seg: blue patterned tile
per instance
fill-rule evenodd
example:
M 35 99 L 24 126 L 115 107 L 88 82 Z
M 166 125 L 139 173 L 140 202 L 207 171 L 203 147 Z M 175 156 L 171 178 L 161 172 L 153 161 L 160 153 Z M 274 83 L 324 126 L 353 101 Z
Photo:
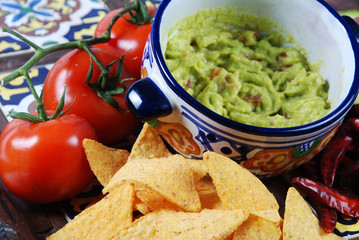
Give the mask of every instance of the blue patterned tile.
M 45 46 L 53 44 L 88 38 L 92 36 L 98 22 L 109 10 L 103 1 L 99 0 L 59 0 L 55 1 L 39 0 L 0 0 L 0 25 L 4 25 L 9 28 L 18 32 L 33 42 L 40 46 Z M 29 45 L 23 43 L 16 38 L 4 32 L 0 32 L 0 53 L 18 53 L 22 51 L 30 49 Z

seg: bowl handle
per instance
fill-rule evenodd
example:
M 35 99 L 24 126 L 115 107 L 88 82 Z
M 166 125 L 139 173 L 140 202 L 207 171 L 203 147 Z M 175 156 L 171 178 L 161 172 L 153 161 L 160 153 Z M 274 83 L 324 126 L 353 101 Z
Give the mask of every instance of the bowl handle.
M 129 88 L 126 94 L 126 102 L 130 110 L 138 120 L 143 121 L 150 121 L 156 119 L 160 117 L 164 117 L 172 113 L 172 108 L 170 103 L 168 99 L 158 86 L 154 82 L 153 80 L 147 77 L 133 83 Z
M 345 21 L 346 21 L 353 32 L 355 36 L 358 43 L 359 43 L 359 26 L 357 22 L 352 18 L 348 16 L 344 15 L 342 16 Z

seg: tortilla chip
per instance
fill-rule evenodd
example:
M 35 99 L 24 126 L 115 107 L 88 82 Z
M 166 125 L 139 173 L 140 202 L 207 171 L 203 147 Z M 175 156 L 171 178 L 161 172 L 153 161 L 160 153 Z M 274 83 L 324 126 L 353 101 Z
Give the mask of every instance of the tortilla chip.
M 140 212 L 141 214 L 145 215 L 151 212 L 151 209 L 143 202 L 142 202 L 136 195 L 135 193 L 134 204 L 134 211 L 136 210 Z
M 115 175 L 104 189 L 104 193 L 112 191 L 123 183 L 124 181 L 129 180 L 137 184 L 141 184 L 164 197 L 168 201 L 188 211 L 201 211 L 201 206 L 199 196 L 195 188 L 192 170 L 185 158 L 179 155 L 173 155 L 167 158 L 143 159 L 133 159 L 125 164 Z
M 210 239 L 224 239 L 232 234 L 236 228 L 248 218 L 249 213 L 245 210 L 235 210 L 231 211 L 225 210 L 203 210 L 202 212 L 198 213 L 179 212 L 170 210 L 163 210 L 156 212 L 152 212 L 134 221 L 129 227 L 122 230 L 114 239 L 119 239 L 123 240 L 132 239 L 182 239 L 186 240 L 191 239 L 205 240 Z
M 137 219 L 128 227 L 119 232 L 112 240 L 125 240 L 144 239 L 148 240 L 159 239 L 156 236 L 158 217 L 158 212 L 152 212 L 148 214 Z
M 247 219 L 249 214 L 247 210 L 203 210 L 198 213 L 193 213 L 163 210 L 159 212 L 157 226 L 157 239 L 181 239 L 185 240 L 192 239 L 223 239 L 230 235 Z
M 199 191 L 199 193 L 202 209 L 212 209 L 223 210 L 224 208 L 223 204 L 216 191 L 211 191 L 213 192 L 207 191 Z
M 110 239 L 119 233 L 121 229 L 125 228 L 131 225 L 132 221 L 132 217 L 134 196 L 134 189 L 133 184 L 127 183 L 116 189 L 97 203 L 86 209 L 79 214 L 70 222 L 57 232 L 47 238 L 49 240 L 77 239 L 81 240 L 92 239 Z
M 213 180 L 215 186 L 216 186 L 218 194 L 224 205 L 225 209 L 247 209 L 251 212 L 266 210 L 278 210 L 279 206 L 274 196 L 259 179 L 246 169 L 230 159 L 214 152 L 205 152 L 203 158 L 207 165 L 209 173 Z
M 300 194 L 294 187 L 290 187 L 288 190 L 285 203 L 285 210 L 283 224 L 283 240 L 294 239 L 304 240 L 321 239 L 344 239 L 332 233 L 326 233 L 320 225 L 319 221 L 312 211 L 308 204 Z
M 167 148 L 159 134 L 149 125 L 145 123 L 131 150 L 131 151 L 129 159 L 146 158 L 146 159 L 159 158 L 167 157 L 171 155 L 172 155 L 168 149 Z
M 206 176 L 202 178 L 198 181 L 195 184 L 195 188 L 196 186 L 197 191 L 216 191 L 216 187 L 213 183 L 213 181 L 211 177 L 207 175 L 208 176 Z
M 206 164 L 205 164 L 203 160 L 186 159 L 188 162 L 193 172 L 194 177 L 194 181 L 196 182 L 202 178 L 208 173 L 208 169 Z
M 202 209 L 222 209 L 223 211 L 224 207 L 223 204 L 218 195 L 217 192 L 216 188 L 213 183 L 211 178 L 206 176 L 195 183 L 196 188 L 199 194 L 201 203 Z
M 84 139 L 82 143 L 85 150 L 85 153 L 91 169 L 95 175 L 102 186 L 106 186 L 111 179 L 118 170 L 126 163 L 128 158 L 130 154 L 128 151 L 120 149 L 110 148 L 105 146 L 98 142 L 94 140 L 88 139 Z
M 282 232 L 281 229 L 280 221 L 276 222 L 270 221 L 259 216 L 254 214 L 250 214 L 249 218 L 241 225 L 239 227 L 234 233 L 233 240 L 265 240 L 269 239 L 273 240 L 277 240 L 281 239 Z
M 280 223 L 282 222 L 282 218 L 280 216 L 278 211 L 274 210 L 264 210 L 266 211 L 262 211 L 252 212 L 251 215 L 254 215 L 259 217 L 268 221 L 270 221 L 274 223 Z
M 167 209 L 183 211 L 185 209 L 183 209 L 176 205 L 168 201 L 161 195 L 147 188 L 136 188 L 135 193 L 138 198 L 152 211 L 158 211 L 162 209 Z

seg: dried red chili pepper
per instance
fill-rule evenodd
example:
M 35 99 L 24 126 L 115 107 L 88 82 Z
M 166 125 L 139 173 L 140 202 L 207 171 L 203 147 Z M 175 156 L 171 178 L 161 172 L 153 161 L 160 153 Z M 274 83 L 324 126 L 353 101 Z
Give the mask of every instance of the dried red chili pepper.
M 337 219 L 337 211 L 334 209 L 327 206 L 311 197 L 309 197 L 311 204 L 315 210 L 317 214 L 321 227 L 323 228 L 325 232 L 329 233 L 333 232 L 334 229 L 336 225 Z M 304 164 L 304 172 L 306 176 L 310 179 L 317 181 L 320 181 L 320 162 L 318 157 L 317 157 Z
M 352 129 L 353 130 L 355 130 L 358 134 L 359 132 L 359 118 L 351 118 L 347 119 L 347 121 L 348 123 Z
M 324 204 L 318 201 L 314 201 L 316 200 L 312 201 L 311 202 L 311 203 L 316 212 L 321 226 L 325 232 L 330 233 L 335 229 L 337 221 L 337 212 L 335 209 L 331 208 Z
M 354 104 L 350 110 L 348 114 L 349 116 L 357 118 L 359 117 L 359 104 Z
M 359 160 L 355 158 L 346 156 L 344 156 L 340 165 L 337 170 L 335 180 L 333 186 L 343 191 L 348 192 L 354 193 L 354 192 L 359 189 L 355 189 L 358 188 L 357 184 L 359 181 Z
M 355 217 L 355 218 L 359 217 L 359 196 L 341 191 L 325 185 L 325 184 L 311 180 L 307 178 L 301 177 L 296 177 L 291 180 L 303 191 L 316 201 L 318 201 L 325 205 L 337 210 L 342 213 L 351 217 Z
M 345 121 L 339 129 L 335 136 L 333 138 L 326 146 L 322 151 L 321 156 L 321 169 L 322 179 L 324 183 L 328 186 L 332 186 L 334 181 L 336 171 L 340 163 L 352 142 L 353 140 L 352 133 L 353 131 L 351 122 Z

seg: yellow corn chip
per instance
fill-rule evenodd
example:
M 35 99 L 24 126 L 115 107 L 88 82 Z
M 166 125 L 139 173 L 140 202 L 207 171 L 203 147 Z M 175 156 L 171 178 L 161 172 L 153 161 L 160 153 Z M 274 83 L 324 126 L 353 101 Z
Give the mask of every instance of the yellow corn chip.
M 109 239 L 113 240 L 136 240 L 134 239 L 143 240 L 150 240 L 159 239 L 156 236 L 158 217 L 158 212 L 152 212 L 150 213 L 137 219 L 128 227 L 119 232 L 117 235 L 112 238 Z M 99 238 L 102 239 L 104 238 Z
M 138 219 L 131 224 L 130 227 L 124 229 L 115 237 L 110 239 L 119 239 L 123 240 L 132 239 L 182 239 L 186 240 L 191 239 L 201 240 L 216 239 L 225 239 L 233 233 L 236 228 L 248 218 L 249 213 L 245 210 L 204 210 L 199 213 L 180 212 L 169 210 L 163 210 L 156 212 L 152 212 Z
M 273 240 L 277 240 L 281 239 L 282 232 L 281 229 L 280 221 L 276 222 L 270 221 L 263 218 L 259 216 L 254 214 L 250 214 L 249 218 L 241 225 L 239 227 L 234 233 L 233 240 L 266 240 L 268 239 Z
M 285 210 L 283 224 L 283 240 L 294 239 L 300 240 L 325 239 L 344 239 L 332 233 L 329 234 L 324 231 L 320 225 L 319 221 L 313 213 L 311 209 L 308 204 L 300 194 L 294 187 L 290 187 L 288 190 L 285 203 Z
M 216 188 L 213 183 L 211 178 L 207 176 L 205 176 L 205 177 L 196 182 L 195 185 L 200 197 L 202 209 L 222 209 L 223 211 L 224 207 L 223 204 L 218 195 L 217 192 Z
M 145 123 L 131 150 L 130 156 L 129 159 L 143 158 L 146 159 L 159 158 L 166 157 L 172 155 L 168 149 L 167 148 L 159 134 L 149 125 Z
M 278 210 L 279 206 L 275 198 L 261 181 L 249 171 L 230 159 L 214 152 L 205 152 L 203 158 L 207 165 L 209 173 L 213 180 L 215 186 L 216 186 L 218 194 L 223 203 L 225 209 L 248 209 L 250 212 L 266 210 Z
M 145 123 L 139 135 L 132 148 L 129 159 L 141 158 L 145 159 L 160 158 L 168 157 L 173 155 L 168 149 L 159 134 L 149 125 Z M 207 174 L 207 168 L 203 161 L 199 160 L 186 159 L 189 163 L 194 173 L 195 182 Z
M 143 202 L 136 196 L 136 195 L 135 193 L 134 204 L 134 210 L 138 210 L 141 214 L 145 215 L 151 212 L 151 209 Z
M 134 196 L 134 188 L 132 184 L 128 183 L 116 189 L 100 201 L 83 211 L 61 229 L 47 238 L 48 240 L 79 239 L 77 240 L 96 239 L 109 239 L 120 232 L 120 230 L 131 225 L 132 221 L 132 217 Z
M 157 228 L 157 239 L 181 239 L 185 240 L 192 239 L 200 240 L 201 239 L 205 240 L 212 239 L 223 239 L 230 235 L 247 219 L 249 214 L 247 210 L 203 210 L 198 213 L 181 212 L 175 211 L 163 210 L 158 213 Z
M 201 207 L 199 196 L 195 188 L 192 169 L 182 156 L 178 155 L 173 155 L 167 158 L 143 159 L 133 159 L 125 164 L 115 175 L 104 189 L 105 193 L 113 190 L 125 182 L 124 181 L 129 180 L 137 184 L 141 184 L 153 191 L 163 196 L 168 201 L 188 211 L 200 211 Z
M 186 159 L 188 162 L 193 172 L 194 177 L 194 181 L 196 182 L 205 176 L 208 172 L 207 166 L 204 162 L 203 160 L 200 160 Z
M 104 186 L 106 186 L 110 180 L 119 169 L 126 163 L 128 158 L 130 154 L 128 151 L 119 149 L 111 148 L 107 147 L 96 141 L 88 139 L 84 139 L 82 143 L 90 166 L 93 172 L 97 178 L 100 183 Z
M 202 178 L 198 181 L 195 184 L 195 188 L 196 186 L 197 191 L 208 191 L 213 192 L 211 191 L 216 191 L 216 188 L 211 177 L 207 175 L 208 176 L 206 176 Z
M 223 210 L 224 208 L 223 204 L 216 191 L 211 191 L 213 192 L 207 191 L 199 191 L 199 193 L 202 209 L 214 209 Z
M 266 210 L 262 211 L 252 212 L 251 215 L 254 215 L 259 217 L 268 221 L 270 221 L 274 223 L 280 223 L 282 222 L 282 218 L 280 216 L 278 211 L 276 210 Z
M 158 211 L 162 209 L 167 209 L 183 211 L 183 209 L 176 205 L 168 201 L 161 195 L 147 188 L 141 187 L 143 188 L 136 188 L 135 193 L 138 198 L 152 211 Z

